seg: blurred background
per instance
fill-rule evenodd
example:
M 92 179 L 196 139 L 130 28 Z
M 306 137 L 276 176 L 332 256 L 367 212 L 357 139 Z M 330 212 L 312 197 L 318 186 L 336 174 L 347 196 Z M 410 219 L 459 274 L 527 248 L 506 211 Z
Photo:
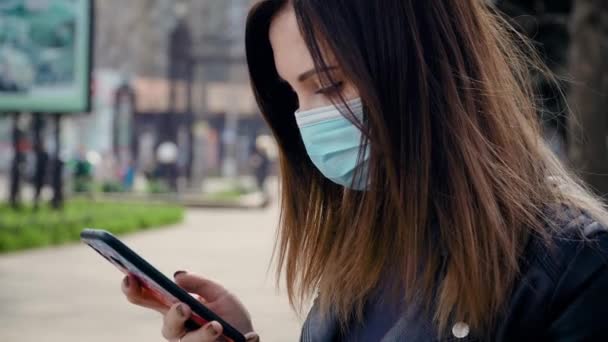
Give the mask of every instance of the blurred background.
M 258 111 L 250 91 L 244 53 L 244 24 L 252 0 L 0 0 L 0 199 L 0 341 L 161 341 L 159 316 L 127 304 L 120 294 L 120 275 L 114 268 L 76 240 L 82 227 L 98 227 L 124 236 L 126 242 L 169 276 L 179 268 L 212 277 L 239 295 L 250 309 L 264 342 L 297 340 L 302 317 L 292 312 L 283 293 L 276 290 L 274 274 L 269 267 L 278 219 L 276 168 L 277 148 Z M 555 153 L 599 194 L 608 194 L 608 1 L 591 0 L 491 0 L 520 32 L 531 38 L 545 62 L 558 78 L 558 84 L 537 73 L 533 81 L 541 94 L 538 117 L 542 121 L 545 137 Z

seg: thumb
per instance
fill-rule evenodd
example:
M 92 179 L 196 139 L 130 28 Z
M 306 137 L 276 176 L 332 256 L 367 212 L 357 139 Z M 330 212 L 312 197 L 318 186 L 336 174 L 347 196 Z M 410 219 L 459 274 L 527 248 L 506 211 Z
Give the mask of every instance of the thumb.
M 215 342 L 220 341 L 220 337 L 223 331 L 223 327 L 219 323 L 214 321 L 207 324 L 201 328 L 195 331 L 188 334 L 181 339 L 182 342 Z
M 175 281 L 179 286 L 188 292 L 202 296 L 206 301 L 213 302 L 227 293 L 227 290 L 222 286 L 208 279 L 195 275 L 190 274 L 183 271 L 175 273 Z

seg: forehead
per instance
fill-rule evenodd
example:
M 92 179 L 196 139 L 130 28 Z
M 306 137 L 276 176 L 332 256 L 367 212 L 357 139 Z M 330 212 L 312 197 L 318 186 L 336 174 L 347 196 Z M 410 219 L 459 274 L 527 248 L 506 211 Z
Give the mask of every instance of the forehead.
M 276 67 L 279 74 L 282 78 L 288 81 L 295 81 L 298 75 L 311 69 L 314 68 L 314 63 L 307 46 L 301 34 L 298 26 L 297 19 L 292 7 L 289 6 L 282 10 L 274 17 L 269 30 L 269 38 L 272 46 Z

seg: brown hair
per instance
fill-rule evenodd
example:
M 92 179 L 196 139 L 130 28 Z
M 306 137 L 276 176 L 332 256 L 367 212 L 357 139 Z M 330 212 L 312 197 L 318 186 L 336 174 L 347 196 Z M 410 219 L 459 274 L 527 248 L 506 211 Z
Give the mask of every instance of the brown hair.
M 488 332 L 499 316 L 519 274 L 523 250 L 532 233 L 548 238 L 545 206 L 558 203 L 571 204 L 605 220 L 604 208 L 562 168 L 541 139 L 528 74 L 530 57 L 529 46 L 484 1 L 354 0 L 265 0 L 254 6 L 248 19 L 246 41 L 248 65 L 257 101 L 280 146 L 281 192 L 281 220 L 277 249 L 279 275 L 284 270 L 291 303 L 298 307 L 318 290 L 322 312 L 334 312 L 345 325 L 353 317 L 361 319 L 365 300 L 380 283 L 396 278 L 390 292 L 395 300 L 421 298 L 443 332 L 450 320 L 465 320 L 478 332 Z M 298 107 L 297 98 L 289 86 L 279 80 L 268 35 L 271 19 L 288 4 L 294 7 L 300 28 L 318 70 L 327 70 L 320 45 L 328 47 L 359 92 L 365 107 L 365 120 L 356 123 L 364 131 L 364 145 L 371 148 L 369 191 L 359 192 L 345 189 L 325 179 L 308 158 L 293 113 Z

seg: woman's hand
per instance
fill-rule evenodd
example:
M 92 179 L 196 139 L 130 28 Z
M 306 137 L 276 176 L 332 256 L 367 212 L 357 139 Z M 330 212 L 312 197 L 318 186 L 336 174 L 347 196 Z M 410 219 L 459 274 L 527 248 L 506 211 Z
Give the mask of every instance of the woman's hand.
M 152 297 L 146 289 L 142 287 L 136 278 L 132 276 L 128 276 L 123 280 L 122 289 L 127 298 L 131 303 L 157 311 L 164 317 L 162 332 L 163 336 L 170 341 L 195 342 L 208 342 L 223 341 L 222 335 L 223 327 L 217 322 L 210 322 L 200 329 L 190 332 L 185 331 L 184 323 L 193 315 L 191 310 L 186 304 L 177 303 L 169 308 Z M 250 315 L 241 302 L 233 295 L 220 285 L 207 279 L 181 271 L 175 273 L 175 280 L 178 285 L 188 292 L 198 295 L 201 302 L 207 307 L 243 333 L 248 332 L 245 336 L 248 341 L 259 341 L 258 337 L 253 331 Z

